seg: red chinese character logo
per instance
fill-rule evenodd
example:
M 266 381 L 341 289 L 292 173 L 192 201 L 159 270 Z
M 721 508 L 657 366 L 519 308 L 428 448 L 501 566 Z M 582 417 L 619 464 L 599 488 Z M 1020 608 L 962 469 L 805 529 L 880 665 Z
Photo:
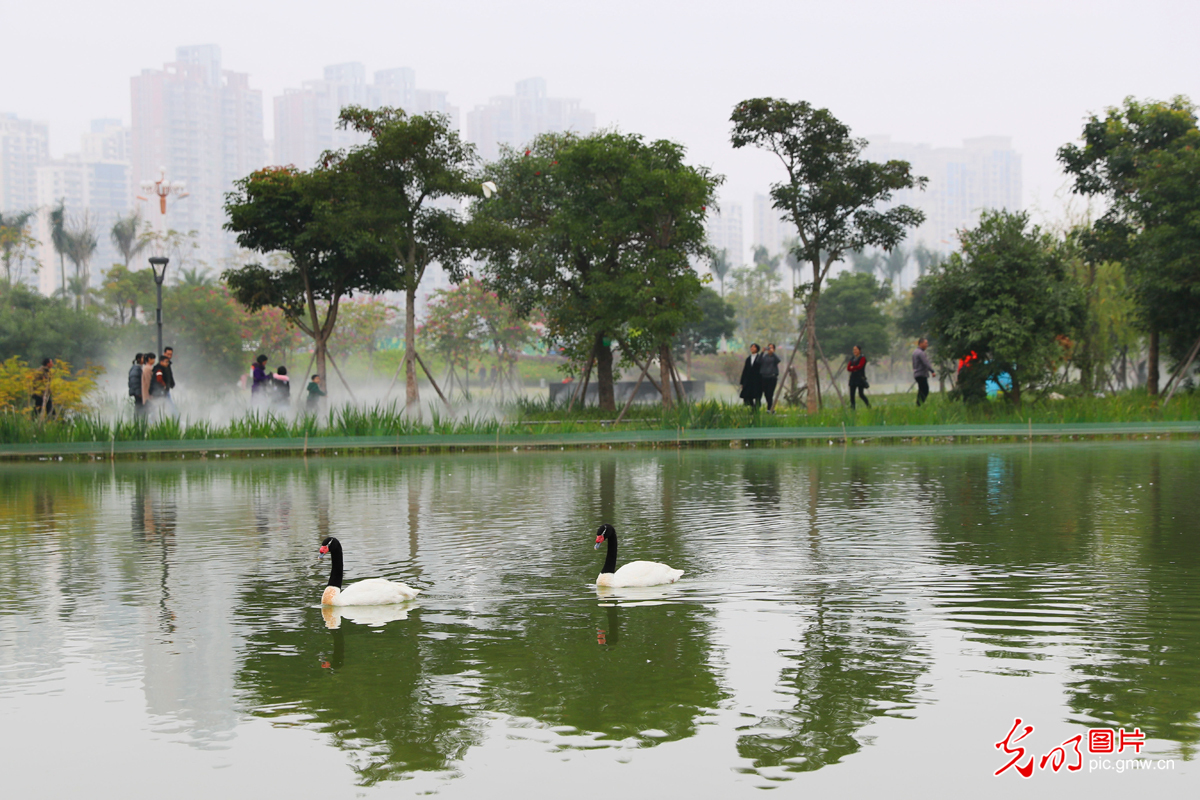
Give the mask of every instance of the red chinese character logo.
M 1076 757 L 1075 765 L 1066 765 L 1067 771 L 1079 771 L 1082 766 L 1082 754 L 1078 747 L 1082 739 L 1082 733 L 1067 740 L 1042 757 L 1039 763 L 1039 769 L 1045 769 L 1049 760 L 1053 772 L 1057 773 L 1065 764 L 1067 756 L 1065 749 L 1066 745 L 1071 745 L 1074 750 Z
M 1092 753 L 1110 753 L 1114 752 L 1115 742 L 1115 732 L 1111 729 L 1089 729 L 1088 734 L 1088 750 Z
M 1127 745 L 1134 748 L 1136 752 L 1140 754 L 1140 748 L 1144 743 L 1145 737 L 1139 729 L 1135 727 L 1134 731 L 1127 733 L 1122 727 L 1119 732 L 1120 739 L 1118 752 L 1123 752 Z
M 1025 754 L 1025 747 L 1009 747 L 1015 745 L 1035 730 L 1032 725 L 1025 726 L 1020 736 L 1013 741 L 1012 737 L 1023 720 L 1016 718 L 1011 730 L 1001 742 L 995 743 L 995 747 L 1003 750 L 1005 754 L 1015 754 L 1010 761 L 993 774 L 997 776 L 1014 766 Z M 1017 765 L 1016 770 L 1022 777 L 1029 778 L 1033 770 L 1034 757 L 1030 756 L 1029 761 L 1023 766 Z

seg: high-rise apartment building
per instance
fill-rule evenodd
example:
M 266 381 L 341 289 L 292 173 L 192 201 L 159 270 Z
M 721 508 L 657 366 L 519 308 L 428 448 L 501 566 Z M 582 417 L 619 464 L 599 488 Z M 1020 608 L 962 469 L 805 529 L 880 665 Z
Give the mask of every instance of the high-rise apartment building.
M 274 142 L 273 163 L 307 169 L 313 166 L 323 151 L 351 146 L 363 142 L 364 136 L 337 128 L 337 117 L 342 108 L 349 105 L 358 105 L 373 109 L 385 106 L 398 107 L 411 114 L 435 112 L 449 116 L 452 129 L 458 129 L 458 109 L 447 102 L 447 92 L 416 89 L 415 71 L 409 68 L 396 68 L 374 72 L 374 83 L 368 83 L 364 65 L 357 62 L 326 66 L 322 80 L 305 81 L 300 89 L 290 89 L 274 99 Z
M 51 244 L 50 210 L 62 201 L 68 230 L 87 225 L 96 236 L 97 246 L 88 266 L 87 284 L 93 288 L 101 285 L 103 272 L 122 260 L 109 235 L 115 221 L 130 211 L 133 200 L 132 181 L 128 152 L 129 130 L 117 120 L 93 120 L 89 131 L 81 136 L 81 153 L 67 154 L 63 159 L 47 161 L 38 167 L 36 176 L 38 217 L 37 236 L 40 242 L 38 257 L 42 265 L 37 285 L 44 294 L 52 294 L 62 288 L 64 276 L 68 279 L 75 276 L 75 266 L 67 260 L 64 268 Z
M 0 113 L 0 212 L 15 212 L 35 209 L 37 202 L 37 168 L 49 160 L 49 133 L 47 123 L 19 119 L 14 113 Z
M 548 97 L 545 79 L 531 78 L 516 83 L 515 95 L 490 98 L 489 104 L 477 107 L 467 115 L 467 139 L 476 144 L 479 155 L 486 160 L 496 160 L 500 154 L 500 145 L 522 146 L 532 141 L 538 134 L 571 131 L 583 135 L 591 134 L 595 127 L 595 114 L 580 107 L 580 100 Z
M 261 91 L 250 88 L 248 74 L 222 70 L 220 49 L 215 44 L 177 48 L 176 59 L 159 70 L 148 69 L 132 79 L 132 182 L 157 179 L 160 168 L 165 168 L 168 180 L 186 182 L 190 197 L 168 202 L 168 226 L 180 232 L 196 231 L 197 257 L 216 270 L 237 251 L 234 236 L 222 228 L 226 219 L 223 207 L 224 195 L 232 189 L 233 182 L 266 165 Z
M 706 223 L 706 227 L 709 245 L 714 251 L 724 250 L 730 267 L 742 266 L 746 261 L 744 241 L 743 207 L 741 203 L 730 201 L 721 201 L 718 209 L 710 213 Z
M 780 212 L 772 206 L 772 199 L 767 195 L 755 193 L 753 200 L 753 247 L 765 247 L 770 255 L 774 255 L 783 251 L 784 242 L 796 236 L 795 228 L 781 217 Z
M 1015 211 L 1022 209 L 1022 157 L 1013 150 L 1010 137 L 992 136 L 964 140 L 962 148 L 934 148 L 927 145 L 896 142 L 885 136 L 870 137 L 865 156 L 876 161 L 898 159 L 907 161 L 912 165 L 914 174 L 930 179 L 925 191 L 905 190 L 895 194 L 893 203 L 910 205 L 925 212 L 927 220 L 906 238 L 907 246 L 923 243 L 930 248 L 948 250 L 958 247 L 957 230 L 975 226 L 983 209 L 1006 209 Z

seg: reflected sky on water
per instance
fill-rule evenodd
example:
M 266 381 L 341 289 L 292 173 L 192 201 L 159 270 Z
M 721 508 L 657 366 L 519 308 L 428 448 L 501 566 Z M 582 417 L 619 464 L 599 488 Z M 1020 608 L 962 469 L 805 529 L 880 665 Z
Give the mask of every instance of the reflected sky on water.
M 98 785 L 122 785 L 130 797 L 150 796 L 167 784 L 178 797 L 311 790 L 331 796 L 481 796 L 509 786 L 532 797 L 691 792 L 697 796 L 894 791 L 898 775 L 912 788 L 958 786 L 981 796 L 1050 796 L 1077 788 L 1105 797 L 1131 790 L 1192 797 L 1200 787 L 1193 765 L 1200 733 L 1200 531 L 1193 513 L 1200 449 L 1189 443 L 1015 446 L 533 453 L 413 458 L 245 460 L 96 465 L 0 465 L 0 710 L 6 721 L 7 780 L 24 795 L 83 793 Z M 1138 728 L 1148 737 L 1141 755 L 1174 761 L 1169 771 L 1119 775 L 1105 771 L 992 776 L 1008 760 L 995 748 L 1018 716 L 1036 729 L 1024 743 L 1037 756 L 1091 727 Z M 346 581 L 385 576 L 423 589 L 417 601 L 392 609 L 331 611 L 318 605 L 329 564 L 315 562 L 316 546 L 331 534 L 346 548 Z M 592 586 L 604 558 L 593 546 L 595 528 L 607 520 L 620 531 L 620 563 L 645 558 L 686 570 L 680 584 L 613 592 Z

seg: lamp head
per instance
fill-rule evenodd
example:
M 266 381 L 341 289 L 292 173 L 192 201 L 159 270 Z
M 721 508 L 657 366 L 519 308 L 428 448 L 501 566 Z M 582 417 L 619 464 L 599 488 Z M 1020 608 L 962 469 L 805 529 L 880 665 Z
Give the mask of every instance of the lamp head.
M 165 278 L 165 272 L 169 261 L 168 257 L 158 256 L 149 257 L 149 259 L 154 275 L 155 282 L 161 286 Z

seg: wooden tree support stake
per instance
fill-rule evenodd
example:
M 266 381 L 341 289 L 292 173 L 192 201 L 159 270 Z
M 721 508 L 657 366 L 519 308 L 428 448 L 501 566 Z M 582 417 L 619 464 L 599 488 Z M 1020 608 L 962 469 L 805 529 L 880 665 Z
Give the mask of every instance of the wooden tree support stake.
M 418 352 L 414 349 L 413 354 L 415 359 L 422 369 L 441 400 L 442 400 L 448 411 L 452 411 L 451 405 L 442 392 L 436 381 L 420 356 Z
M 646 366 L 642 368 L 637 381 L 626 403 L 621 412 L 613 424 L 619 424 L 623 419 L 635 400 L 638 390 L 646 377 L 650 361 L 647 361 Z
M 327 350 L 327 355 L 329 355 L 329 360 L 338 376 L 350 395 L 352 400 L 357 404 L 357 399 L 345 378 L 340 371 L 335 358 Z

